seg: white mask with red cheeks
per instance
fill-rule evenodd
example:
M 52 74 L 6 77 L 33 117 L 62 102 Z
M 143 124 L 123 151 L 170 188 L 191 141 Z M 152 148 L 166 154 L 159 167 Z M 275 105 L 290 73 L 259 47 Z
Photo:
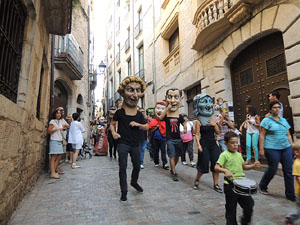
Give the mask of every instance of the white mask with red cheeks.
M 155 117 L 158 117 L 163 113 L 161 112 L 165 111 L 166 106 L 162 104 L 156 104 L 155 109 Z

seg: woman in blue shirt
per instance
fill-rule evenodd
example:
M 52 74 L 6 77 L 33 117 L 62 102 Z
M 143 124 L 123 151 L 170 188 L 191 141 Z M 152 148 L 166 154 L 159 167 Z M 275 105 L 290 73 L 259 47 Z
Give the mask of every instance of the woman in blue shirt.
M 271 115 L 263 119 L 260 125 L 259 153 L 262 157 L 264 154 L 267 159 L 268 163 L 268 168 L 265 172 L 259 184 L 261 194 L 269 194 L 268 190 L 268 185 L 276 173 L 278 167 L 279 161 L 282 165 L 282 168 L 284 176 L 285 186 L 285 195 L 288 200 L 295 201 L 294 182 L 292 174 L 292 170 L 293 158 L 291 146 L 292 140 L 289 130 L 290 126 L 285 118 L 280 117 L 279 114 L 281 107 L 280 102 L 274 101 L 270 103 L 269 109 Z

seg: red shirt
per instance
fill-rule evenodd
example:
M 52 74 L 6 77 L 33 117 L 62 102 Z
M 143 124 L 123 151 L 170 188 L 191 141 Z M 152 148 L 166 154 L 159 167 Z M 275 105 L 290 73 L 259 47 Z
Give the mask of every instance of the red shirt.
M 161 121 L 157 118 L 152 119 L 149 123 L 148 121 L 149 129 L 153 129 L 157 127 L 157 124 L 159 129 L 159 130 L 162 136 L 165 137 L 166 137 L 166 123 L 165 121 Z

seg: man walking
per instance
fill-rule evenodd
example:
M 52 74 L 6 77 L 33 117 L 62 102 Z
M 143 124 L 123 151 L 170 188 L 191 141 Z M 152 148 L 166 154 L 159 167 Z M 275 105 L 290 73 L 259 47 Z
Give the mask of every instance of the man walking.
M 130 154 L 133 167 L 131 178 L 131 186 L 135 188 L 139 192 L 143 192 L 143 188 L 137 183 L 139 175 L 140 169 L 140 164 L 141 156 L 140 158 L 139 137 L 140 129 L 144 130 L 148 130 L 148 126 L 147 122 L 142 113 L 138 111 L 137 106 L 140 97 L 142 97 L 145 90 L 146 86 L 143 80 L 136 76 L 128 76 L 121 82 L 117 92 L 122 96 L 124 100 L 122 106 L 122 108 L 117 110 L 111 122 L 110 127 L 114 139 L 119 139 L 118 149 L 119 159 L 119 174 L 121 193 L 120 201 L 127 201 L 127 194 L 128 190 L 127 183 L 127 175 L 126 171 L 127 167 L 128 154 Z M 116 124 L 118 121 L 118 132 L 116 132 Z

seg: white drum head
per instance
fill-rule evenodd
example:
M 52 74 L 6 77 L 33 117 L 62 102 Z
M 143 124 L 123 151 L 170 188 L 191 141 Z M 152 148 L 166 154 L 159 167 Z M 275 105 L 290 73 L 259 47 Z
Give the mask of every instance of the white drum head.
M 256 186 L 256 182 L 255 181 L 248 178 L 242 178 L 240 179 L 236 179 L 232 182 L 235 184 L 239 186 L 246 187 L 254 187 Z

